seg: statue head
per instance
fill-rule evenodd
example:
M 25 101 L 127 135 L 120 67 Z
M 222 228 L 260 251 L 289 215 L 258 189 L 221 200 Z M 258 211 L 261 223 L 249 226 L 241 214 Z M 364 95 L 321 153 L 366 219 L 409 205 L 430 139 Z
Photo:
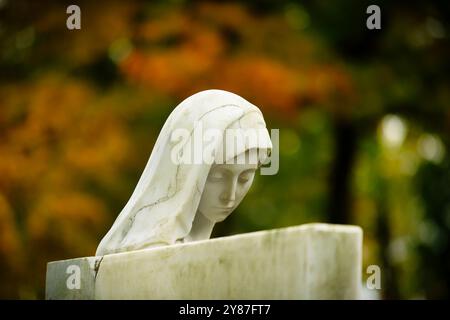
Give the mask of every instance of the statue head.
M 97 249 L 97 255 L 133 250 L 197 240 L 208 239 L 215 223 L 223 221 L 240 203 L 251 186 L 256 171 L 269 154 L 272 146 L 261 111 L 255 106 L 237 95 L 222 90 L 208 90 L 196 94 L 186 99 L 173 110 L 161 131 L 142 175 L 130 199 Z

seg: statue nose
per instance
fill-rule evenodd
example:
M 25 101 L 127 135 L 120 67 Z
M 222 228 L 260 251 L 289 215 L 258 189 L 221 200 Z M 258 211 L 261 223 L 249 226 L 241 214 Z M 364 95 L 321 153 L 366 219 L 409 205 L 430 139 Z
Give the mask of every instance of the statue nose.
M 223 202 L 230 206 L 233 205 L 236 199 L 236 195 L 237 179 L 235 182 L 233 179 L 230 186 L 228 186 L 227 190 L 224 191 L 221 198 Z
M 235 193 L 233 192 L 231 193 L 229 193 L 229 195 L 225 197 L 225 201 L 230 202 L 234 202 L 236 197 L 235 198 Z

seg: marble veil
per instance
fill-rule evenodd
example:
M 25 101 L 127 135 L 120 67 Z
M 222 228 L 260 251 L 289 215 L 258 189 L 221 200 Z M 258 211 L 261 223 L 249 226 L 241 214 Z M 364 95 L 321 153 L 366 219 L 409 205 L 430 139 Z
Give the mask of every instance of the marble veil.
M 204 130 L 211 128 L 220 130 L 222 132 L 231 127 L 246 129 L 253 128 L 264 131 L 263 138 L 257 139 L 256 143 L 248 142 L 237 153 L 253 148 L 257 148 L 265 151 L 270 150 L 272 146 L 261 111 L 255 106 L 239 96 L 232 93 L 220 90 L 207 90 L 195 94 L 181 102 L 172 112 L 166 121 L 158 137 L 146 166 L 131 197 L 116 219 L 112 227 L 99 244 L 96 255 L 102 255 L 157 246 L 173 244 L 183 239 L 190 231 L 210 168 L 212 164 L 203 162 L 199 164 L 179 163 L 175 162 L 172 155 L 174 146 L 179 141 L 174 141 L 172 134 L 175 130 L 182 128 L 194 133 L 195 126 L 201 125 Z M 222 149 L 220 146 L 224 141 L 217 141 L 214 156 L 217 157 Z M 187 148 L 192 148 L 192 144 L 186 143 L 180 151 L 187 152 Z

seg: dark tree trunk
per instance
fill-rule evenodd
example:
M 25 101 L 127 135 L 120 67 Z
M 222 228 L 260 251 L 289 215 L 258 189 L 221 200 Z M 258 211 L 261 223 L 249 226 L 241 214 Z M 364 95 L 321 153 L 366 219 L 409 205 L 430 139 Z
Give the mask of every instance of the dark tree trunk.
M 330 223 L 346 224 L 350 223 L 351 209 L 351 205 L 350 188 L 352 172 L 357 145 L 357 130 L 353 123 L 345 119 L 335 119 L 334 124 L 334 129 L 335 151 L 334 161 L 331 167 L 329 186 L 329 190 L 328 215 Z
M 386 202 L 386 195 L 384 192 L 378 201 L 377 206 L 378 215 L 376 225 L 377 238 L 381 249 L 380 251 L 381 267 L 382 297 L 384 299 L 399 299 L 399 292 L 395 266 L 391 263 L 388 250 L 390 242 L 391 236 L 389 220 L 389 214 Z

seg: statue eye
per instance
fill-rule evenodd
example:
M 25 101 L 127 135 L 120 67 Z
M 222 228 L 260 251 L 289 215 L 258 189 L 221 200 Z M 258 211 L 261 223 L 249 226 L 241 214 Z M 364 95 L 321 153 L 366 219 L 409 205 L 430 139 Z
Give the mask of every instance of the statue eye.
M 252 176 L 255 171 L 253 170 L 249 170 L 247 171 L 246 171 L 239 176 L 239 182 L 244 183 L 250 180 Z
M 224 173 L 218 170 L 213 170 L 209 173 L 208 180 L 210 181 L 214 181 L 212 182 L 219 181 L 225 178 L 225 177 Z
M 249 179 L 249 177 L 247 176 L 240 176 L 239 178 L 239 182 L 244 183 L 248 181 Z

